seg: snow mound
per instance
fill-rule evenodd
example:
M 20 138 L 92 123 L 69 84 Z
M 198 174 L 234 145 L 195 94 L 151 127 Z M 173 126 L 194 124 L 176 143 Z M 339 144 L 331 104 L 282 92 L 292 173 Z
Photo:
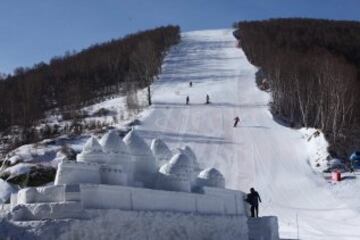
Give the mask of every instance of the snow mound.
M 199 175 L 197 179 L 197 185 L 202 187 L 205 186 L 212 187 L 225 188 L 225 179 L 223 175 L 217 169 L 213 168 L 207 168 L 199 173 Z
M 77 239 L 97 240 L 112 239 L 130 239 L 134 240 L 153 239 L 161 240 L 204 239 L 211 240 L 226 239 L 231 240 L 248 239 L 248 235 L 246 218 L 242 216 L 225 216 L 186 214 L 181 213 L 165 212 L 125 211 L 111 209 L 113 210 L 94 210 L 86 212 L 92 220 L 80 219 L 69 219 L 38 221 L 16 222 L 4 220 L 0 222 L 0 232 L 11 239 L 18 240 L 43 240 L 56 239 L 60 240 Z
M 151 150 L 153 153 L 157 161 L 158 166 L 160 166 L 169 161 L 172 155 L 171 151 L 170 150 L 166 144 L 160 139 L 153 139 L 152 143 L 151 144 Z
M 185 154 L 179 153 L 171 158 L 170 162 L 164 165 L 160 168 L 158 177 L 157 188 L 165 190 L 176 191 L 191 192 L 191 181 L 193 173 L 193 168 L 192 161 Z
M 145 187 L 152 187 L 155 176 L 156 176 L 157 168 L 155 159 L 149 147 L 145 141 L 132 129 L 124 138 L 123 140 L 127 146 L 135 162 L 134 173 L 134 177 L 135 181 L 141 182 Z
M 126 146 L 122 140 L 120 138 L 116 130 L 111 130 L 103 136 L 99 142 L 103 148 L 104 152 L 107 153 L 115 154 L 118 153 L 124 153 L 128 154 L 128 150 Z
M 13 193 L 17 192 L 17 190 L 15 188 L 5 181 L 1 179 L 0 180 L 0 204 L 6 203 L 10 198 L 10 195 Z
M 128 147 L 132 155 L 137 156 L 135 155 L 148 156 L 152 156 L 152 153 L 149 147 L 142 137 L 141 139 L 141 137 L 134 131 L 136 130 L 131 130 L 124 138 L 123 140 Z
M 178 153 L 182 153 L 186 155 L 192 162 L 193 167 L 194 171 L 199 171 L 200 169 L 199 164 L 197 160 L 196 156 L 192 149 L 188 146 L 183 147 L 185 148 L 178 148 L 175 150 L 175 154 Z
M 310 164 L 313 169 L 319 172 L 321 172 L 325 171 L 328 167 L 328 163 L 327 158 L 329 154 L 328 153 L 327 149 L 329 144 L 328 143 L 326 139 L 324 134 L 319 130 L 311 128 L 303 128 L 299 130 L 299 131 L 303 136 L 306 140 L 307 150 L 309 157 L 310 155 L 309 162 Z
M 178 153 L 172 157 L 169 163 L 164 166 L 160 168 L 160 172 L 167 175 L 175 175 L 179 177 L 180 178 L 191 178 L 193 171 L 193 163 L 191 159 L 186 155 L 181 153 Z
M 36 165 L 34 164 L 24 163 L 20 163 L 13 166 L 6 168 L 1 171 L 1 175 L 8 175 L 8 178 L 12 178 L 17 176 L 29 173 L 32 170 L 30 169 Z
M 84 146 L 83 151 L 79 154 L 77 156 L 77 161 L 84 162 L 103 162 L 106 157 L 102 148 L 102 147 L 96 138 L 92 136 L 92 137 L 89 138 Z

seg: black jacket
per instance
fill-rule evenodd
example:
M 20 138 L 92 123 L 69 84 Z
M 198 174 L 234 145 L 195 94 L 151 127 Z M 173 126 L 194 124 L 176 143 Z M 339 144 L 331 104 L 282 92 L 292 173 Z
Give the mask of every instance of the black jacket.
M 258 206 L 260 200 L 261 203 L 261 199 L 259 194 L 257 193 L 259 192 L 254 191 L 256 192 L 250 193 L 248 194 L 246 200 L 250 205 L 254 206 Z

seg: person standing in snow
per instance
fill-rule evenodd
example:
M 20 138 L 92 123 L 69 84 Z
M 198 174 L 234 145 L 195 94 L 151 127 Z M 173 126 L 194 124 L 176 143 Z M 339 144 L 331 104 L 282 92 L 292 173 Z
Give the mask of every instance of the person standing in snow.
M 189 96 L 187 96 L 186 99 L 186 105 L 190 104 L 189 103 Z
M 206 96 L 206 104 L 209 104 L 210 102 L 210 98 L 208 94 Z
M 235 123 L 234 121 L 234 126 L 232 127 L 237 127 L 237 125 L 240 120 L 240 119 L 237 115 L 234 119 Z
M 259 208 L 258 210 L 259 203 L 261 200 L 260 196 L 257 191 L 256 192 L 254 188 L 251 188 L 249 194 L 247 194 L 247 198 L 244 200 L 247 202 L 251 205 L 250 211 L 251 209 L 251 217 L 254 217 L 258 218 Z
M 189 82 L 189 87 L 192 87 L 192 81 Z

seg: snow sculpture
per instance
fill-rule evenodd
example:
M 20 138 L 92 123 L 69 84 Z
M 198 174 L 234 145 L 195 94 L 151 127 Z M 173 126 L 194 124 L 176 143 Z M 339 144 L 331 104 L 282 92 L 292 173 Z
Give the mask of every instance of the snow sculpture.
M 54 185 L 69 184 L 101 184 L 101 176 L 99 170 L 99 165 L 95 163 L 90 163 L 70 161 L 63 161 L 59 163 L 57 172 L 56 173 Z
M 200 172 L 201 168 L 200 170 L 199 164 L 197 160 L 196 156 L 192 149 L 188 146 L 183 147 L 185 148 L 178 148 L 174 151 L 176 155 L 176 153 L 182 153 L 188 156 L 188 157 L 193 163 L 194 171 L 196 171 Z
M 168 162 L 172 156 L 172 154 L 170 150 L 166 144 L 160 139 L 153 139 L 152 143 L 151 144 L 151 150 L 153 153 L 156 159 L 158 167 Z
M 193 163 L 188 156 L 183 153 L 179 153 L 174 155 L 168 163 L 164 165 L 160 168 L 158 177 L 157 186 L 160 189 L 174 191 L 191 192 L 191 181 L 193 173 Z
M 101 145 L 99 143 L 95 137 L 90 137 L 84 146 L 83 151 L 79 154 L 77 156 L 77 161 L 82 162 L 89 162 L 102 163 L 106 161 L 106 155 L 105 155 Z
M 199 175 L 197 179 L 197 186 L 201 187 L 206 186 L 208 187 L 225 188 L 225 179 L 224 177 L 217 169 L 213 168 L 207 168 L 199 173 Z
M 99 184 L 122 185 L 126 185 L 128 180 L 127 172 L 124 172 L 120 163 L 116 164 L 110 164 L 114 162 L 116 157 L 118 157 L 116 148 L 121 147 L 121 139 L 117 141 L 113 134 L 108 134 L 111 136 L 105 136 L 103 143 L 106 147 L 107 153 L 104 152 L 102 147 L 95 137 L 90 137 L 84 146 L 83 150 L 77 157 L 77 161 L 63 161 L 59 164 L 55 179 L 55 185 L 66 184 Z
M 184 148 L 177 148 L 175 151 L 175 153 L 182 153 L 186 155 L 192 161 L 193 165 L 193 174 L 191 180 L 191 184 L 193 188 L 196 184 L 196 181 L 197 177 L 201 170 L 195 154 L 189 146 L 185 146 Z
M 123 140 L 127 146 L 131 155 L 132 155 L 135 162 L 134 173 L 134 180 L 139 182 L 143 184 L 143 186 L 148 187 L 153 187 L 153 185 L 157 170 L 156 163 L 155 159 L 149 147 L 143 139 L 132 129 L 124 138 Z
M 134 162 L 129 152 L 128 148 L 120 138 L 115 130 L 112 130 L 106 134 L 101 138 L 100 143 L 103 148 L 104 152 L 108 155 L 108 163 L 113 166 L 117 166 L 117 168 L 121 168 L 127 175 L 127 181 L 129 185 L 133 185 Z M 112 172 L 105 168 L 104 167 L 103 171 L 107 171 L 109 175 Z

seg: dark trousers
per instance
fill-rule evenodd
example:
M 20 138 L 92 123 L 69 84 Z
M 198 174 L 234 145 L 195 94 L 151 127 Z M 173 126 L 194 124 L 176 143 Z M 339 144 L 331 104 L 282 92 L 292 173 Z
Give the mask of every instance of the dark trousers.
M 251 205 L 251 209 L 250 207 L 251 213 L 251 217 L 256 217 L 257 219 L 258 215 L 258 205 Z
M 239 121 L 235 121 L 234 126 L 232 127 L 236 127 Z

